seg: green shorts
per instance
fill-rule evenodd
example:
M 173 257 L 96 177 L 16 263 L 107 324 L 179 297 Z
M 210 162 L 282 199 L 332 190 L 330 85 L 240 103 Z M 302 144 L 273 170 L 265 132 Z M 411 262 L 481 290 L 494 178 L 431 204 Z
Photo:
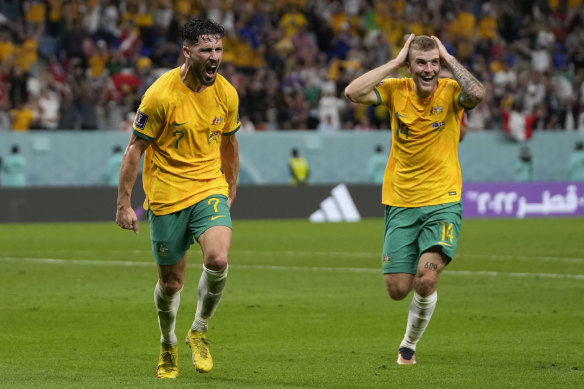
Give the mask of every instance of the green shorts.
M 461 227 L 462 211 L 462 206 L 461 202 L 452 203 L 414 208 L 406 208 L 386 206 L 385 213 L 385 227 L 382 260 L 383 273 L 403 273 L 416 274 L 418 262 L 421 254 L 433 247 L 440 247 L 443 254 L 448 258 L 448 262 L 452 259 L 455 253 Z
M 153 255 L 157 263 L 163 265 L 170 265 L 179 262 L 192 244 L 209 228 L 215 226 L 225 226 L 232 228 L 231 216 L 226 197 L 222 195 L 214 195 L 208 197 L 200 202 L 180 211 L 166 215 L 155 216 L 149 209 L 148 216 Z

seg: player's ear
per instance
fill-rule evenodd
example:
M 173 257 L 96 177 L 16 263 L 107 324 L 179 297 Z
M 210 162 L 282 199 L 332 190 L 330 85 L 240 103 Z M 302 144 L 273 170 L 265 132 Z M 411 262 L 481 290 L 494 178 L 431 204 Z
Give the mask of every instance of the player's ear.
M 188 46 L 184 46 L 182 47 L 183 55 L 186 58 L 190 58 L 190 48 Z
M 409 60 L 408 59 L 405 63 L 405 68 L 408 74 L 412 74 L 411 68 Z

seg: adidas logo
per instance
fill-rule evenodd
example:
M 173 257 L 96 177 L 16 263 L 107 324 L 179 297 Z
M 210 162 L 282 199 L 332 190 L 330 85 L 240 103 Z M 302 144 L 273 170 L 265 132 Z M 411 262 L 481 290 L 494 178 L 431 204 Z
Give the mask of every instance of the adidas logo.
M 350 194 L 345 184 L 340 184 L 331 190 L 331 196 L 322 201 L 320 205 L 320 209 L 311 214 L 309 218 L 310 221 L 315 223 L 328 222 L 340 222 L 344 221 L 349 222 L 357 222 L 361 220 L 360 215 Z

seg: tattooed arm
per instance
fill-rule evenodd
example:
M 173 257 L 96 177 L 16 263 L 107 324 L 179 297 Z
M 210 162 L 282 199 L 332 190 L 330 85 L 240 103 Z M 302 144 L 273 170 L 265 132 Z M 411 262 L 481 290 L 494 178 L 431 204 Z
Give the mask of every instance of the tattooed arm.
M 457 81 L 461 88 L 461 93 L 459 102 L 464 108 L 471 109 L 477 106 L 482 100 L 485 94 L 485 89 L 481 82 L 476 79 L 468 70 L 457 61 L 455 57 L 449 54 L 444 46 L 438 38 L 432 35 L 432 39 L 437 43 L 441 58 L 446 63 L 454 78 Z

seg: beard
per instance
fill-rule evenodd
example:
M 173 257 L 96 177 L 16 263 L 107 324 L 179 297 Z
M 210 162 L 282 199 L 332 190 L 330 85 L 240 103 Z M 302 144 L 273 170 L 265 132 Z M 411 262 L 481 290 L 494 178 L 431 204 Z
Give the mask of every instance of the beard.
M 213 72 L 211 73 L 208 72 L 208 67 L 204 65 L 199 68 L 201 69 L 197 69 L 197 76 L 199 80 L 202 85 L 209 86 L 213 85 L 215 81 L 217 76 L 218 67 L 218 63 L 217 66 Z

